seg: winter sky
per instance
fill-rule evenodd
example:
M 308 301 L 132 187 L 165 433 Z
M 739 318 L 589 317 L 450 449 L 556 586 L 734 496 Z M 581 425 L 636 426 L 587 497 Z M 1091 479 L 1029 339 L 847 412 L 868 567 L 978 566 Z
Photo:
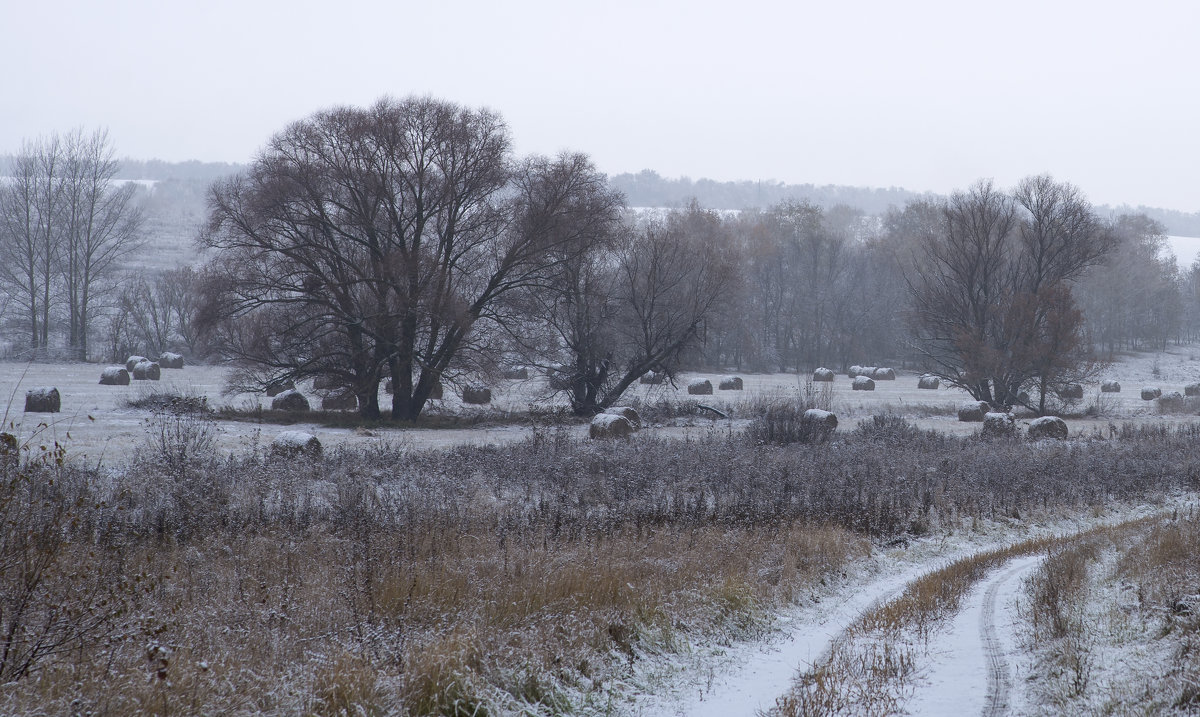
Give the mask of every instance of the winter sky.
M 1200 210 L 1197 176 L 1200 158 L 1199 2 L 1122 2 L 863 0 L 851 2 L 593 0 L 589 2 L 214 0 L 0 0 L 3 92 L 0 96 L 0 152 L 16 151 L 23 139 L 76 127 L 107 127 L 119 155 L 145 159 L 249 162 L 272 133 L 318 109 L 339 104 L 366 105 L 383 95 L 427 94 L 473 106 L 488 106 L 506 117 L 519 153 L 584 150 L 609 174 L 650 168 L 665 176 L 846 184 L 947 192 L 987 176 L 1008 187 L 1025 175 L 1045 172 L 1080 186 L 1094 202 Z

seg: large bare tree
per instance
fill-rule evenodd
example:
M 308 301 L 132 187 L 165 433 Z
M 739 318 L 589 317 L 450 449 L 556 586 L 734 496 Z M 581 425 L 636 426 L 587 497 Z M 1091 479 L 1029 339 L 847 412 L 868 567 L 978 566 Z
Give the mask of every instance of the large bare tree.
M 205 320 L 219 346 L 252 371 L 255 381 L 322 375 L 333 376 L 357 396 L 363 417 L 379 416 L 378 385 L 385 375 L 393 378 L 392 418 L 416 419 L 435 387 L 487 332 L 478 324 L 501 319 L 499 300 L 514 289 L 538 283 L 576 237 L 559 229 L 595 208 L 587 200 L 596 175 L 589 162 L 576 155 L 519 162 L 512 157 L 508 130 L 498 115 L 431 98 L 384 99 L 368 108 L 342 107 L 316 113 L 275 135 L 247 173 L 216 184 L 211 191 L 209 221 L 201 242 L 216 253 L 206 286 Z

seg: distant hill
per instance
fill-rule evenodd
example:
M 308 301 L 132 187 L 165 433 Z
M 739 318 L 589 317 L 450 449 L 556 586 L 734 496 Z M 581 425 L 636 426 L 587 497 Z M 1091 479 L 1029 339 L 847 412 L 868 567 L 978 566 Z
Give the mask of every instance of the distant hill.
M 914 199 L 939 197 L 936 193 L 914 191 L 893 187 L 887 189 L 838 185 L 789 184 L 776 181 L 733 181 L 719 182 L 709 179 L 665 178 L 650 169 L 635 173 L 623 173 L 610 177 L 610 185 L 623 192 L 629 206 L 652 207 L 682 207 L 694 198 L 704 207 L 715 209 L 734 209 L 763 208 L 788 200 L 806 201 L 826 209 L 841 204 L 857 208 L 870 215 L 882 214 L 891 206 L 899 207 Z M 1095 208 L 1099 215 L 1107 217 L 1127 213 L 1143 213 L 1164 225 L 1169 236 L 1200 237 L 1200 214 L 1151 207 L 1122 205 L 1118 206 L 1100 205 Z

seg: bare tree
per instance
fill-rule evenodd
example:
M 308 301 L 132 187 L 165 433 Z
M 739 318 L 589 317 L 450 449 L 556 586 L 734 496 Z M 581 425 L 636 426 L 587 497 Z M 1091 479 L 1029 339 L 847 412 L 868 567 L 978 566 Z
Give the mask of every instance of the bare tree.
M 980 182 L 965 193 L 956 193 L 947 203 L 939 230 L 925 235 L 909 281 L 914 304 L 913 327 L 929 368 L 952 384 L 962 387 L 978 399 L 1005 406 L 1024 401 L 1019 392 L 1034 381 L 1040 389 L 1037 408 L 1044 411 L 1046 390 L 1056 383 L 1079 376 L 1075 370 L 1088 364 L 1080 356 L 1082 316 L 1071 298 L 1071 286 L 1087 268 L 1099 262 L 1114 247 L 1111 236 L 1075 187 L 1042 176 L 1023 180 L 1012 196 L 997 190 L 990 181 Z
M 563 217 L 578 211 L 591 165 L 572 156 L 518 163 L 512 159 L 508 131 L 498 115 L 429 98 L 384 99 L 367 109 L 344 107 L 317 113 L 277 134 L 247 174 L 216 184 L 211 191 L 209 223 L 201 242 L 217 252 L 206 285 L 205 321 L 225 351 L 259 373 L 258 380 L 325 374 L 335 376 L 357 396 L 364 417 L 379 416 L 378 389 L 381 376 L 393 377 L 392 417 L 409 420 L 417 418 L 433 389 L 475 341 L 489 336 L 476 325 L 500 319 L 499 302 L 511 290 L 537 283 L 571 237 L 558 232 Z

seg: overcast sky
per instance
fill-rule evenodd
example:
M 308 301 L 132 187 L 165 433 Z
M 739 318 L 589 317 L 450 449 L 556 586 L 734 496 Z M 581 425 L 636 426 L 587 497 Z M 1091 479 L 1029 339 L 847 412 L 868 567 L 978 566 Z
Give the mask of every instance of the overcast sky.
M 937 2 L 922 0 L 875 2 L 622 2 L 444 2 L 205 0 L 114 1 L 0 0 L 3 90 L 0 94 L 0 152 L 16 151 L 22 139 L 78 126 L 107 128 L 120 156 L 149 159 L 249 162 L 272 133 L 318 109 L 339 104 L 366 105 L 383 95 L 427 94 L 473 106 L 486 105 L 505 116 L 519 152 L 587 151 L 608 174 L 652 169 L 663 175 L 859 185 L 945 192 L 988 176 L 1008 187 L 1024 175 L 1047 172 L 1081 187 L 1093 201 L 1200 210 L 1197 175 L 1200 164 L 1200 2 Z

